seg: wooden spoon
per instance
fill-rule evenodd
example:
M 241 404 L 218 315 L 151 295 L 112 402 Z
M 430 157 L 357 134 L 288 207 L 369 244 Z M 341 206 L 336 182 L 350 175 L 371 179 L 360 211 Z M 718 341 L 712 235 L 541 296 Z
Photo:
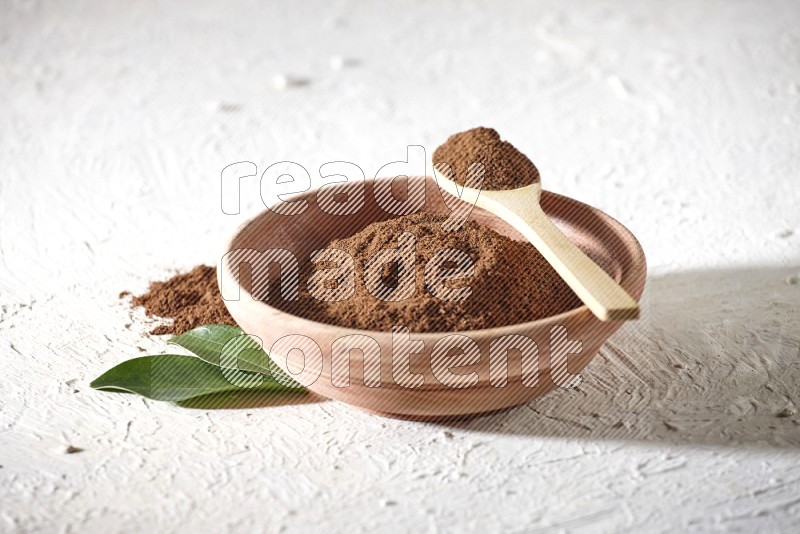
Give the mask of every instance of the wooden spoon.
M 540 206 L 541 184 L 538 180 L 521 188 L 506 190 L 482 190 L 459 185 L 446 177 L 447 173 L 437 171 L 438 167 L 434 167 L 434 176 L 440 189 L 462 200 L 478 206 L 502 218 L 528 239 L 597 318 L 603 321 L 619 321 L 636 319 L 639 315 L 639 304 L 601 268 L 571 242 L 550 220 Z

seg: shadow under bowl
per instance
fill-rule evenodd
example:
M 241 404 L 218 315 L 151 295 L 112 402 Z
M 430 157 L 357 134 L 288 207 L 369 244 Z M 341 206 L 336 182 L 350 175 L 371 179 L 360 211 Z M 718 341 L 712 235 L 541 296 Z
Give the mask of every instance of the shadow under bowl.
M 335 239 L 348 237 L 372 223 L 398 217 L 384 210 L 375 198 L 375 181 L 345 182 L 300 194 L 289 200 L 305 202 L 303 212 L 287 216 L 268 209 L 241 226 L 230 240 L 218 271 L 220 288 L 230 313 L 246 333 L 260 337 L 275 364 L 319 395 L 387 416 L 426 420 L 460 417 L 500 410 L 527 402 L 569 382 L 569 377 L 580 372 L 622 323 L 599 321 L 584 305 L 558 315 L 526 323 L 465 332 L 410 333 L 410 338 L 390 332 L 358 330 L 317 322 L 294 315 L 253 297 L 251 289 L 275 273 L 275 261 L 308 262 L 311 254 Z M 601 211 L 572 199 L 544 191 L 540 203 L 549 217 L 576 244 L 638 301 L 642 295 L 646 274 L 645 256 L 637 240 L 623 225 Z M 396 197 L 424 191 L 424 212 L 443 215 L 450 212 L 434 179 L 418 177 L 390 186 Z M 492 214 L 476 207 L 469 218 L 515 240 L 524 240 L 511 226 Z M 336 203 L 352 201 L 352 195 L 363 199 L 363 206 L 351 215 L 336 215 Z M 467 360 L 451 354 L 458 345 L 480 351 Z M 574 344 L 567 356 L 568 341 L 580 341 L 580 350 Z

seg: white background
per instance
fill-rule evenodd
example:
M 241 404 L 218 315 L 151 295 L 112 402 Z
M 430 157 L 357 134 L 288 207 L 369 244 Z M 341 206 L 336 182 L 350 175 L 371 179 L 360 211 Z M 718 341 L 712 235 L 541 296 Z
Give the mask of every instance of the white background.
M 0 337 L 0 531 L 63 532 L 435 531 L 589 532 L 796 531 L 800 526 L 800 179 L 800 5 L 790 1 L 620 2 L 581 1 L 525 3 L 390 2 L 222 3 L 3 2 L 0 11 Z M 163 340 L 146 335 L 152 325 L 116 297 L 121 290 L 143 291 L 149 282 L 202 262 L 213 263 L 223 242 L 242 220 L 259 211 L 258 179 L 246 182 L 241 216 L 224 215 L 220 208 L 220 170 L 230 163 L 249 159 L 260 168 L 288 158 L 314 172 L 327 160 L 355 161 L 371 177 L 384 163 L 404 159 L 407 144 L 421 144 L 431 150 L 450 133 L 478 125 L 492 126 L 535 160 L 547 188 L 598 206 L 623 222 L 641 239 L 650 267 L 644 318 L 615 335 L 584 373 L 584 384 L 507 412 L 451 426 L 389 420 L 310 397 L 298 404 L 222 411 L 193 410 L 87 388 L 92 379 L 119 361 L 163 349 Z M 299 82 L 281 90 L 275 76 Z

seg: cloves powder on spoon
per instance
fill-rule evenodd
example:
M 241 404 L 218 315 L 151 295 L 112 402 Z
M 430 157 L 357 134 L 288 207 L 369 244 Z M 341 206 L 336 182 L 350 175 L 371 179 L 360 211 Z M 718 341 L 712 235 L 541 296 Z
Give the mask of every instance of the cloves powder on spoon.
M 432 161 L 439 187 L 450 194 L 493 213 L 506 221 L 531 242 L 594 315 L 604 321 L 629 320 L 639 318 L 639 304 L 613 279 L 569 240 L 552 222 L 540 206 L 541 182 L 538 170 L 528 158 L 509 143 L 501 140 L 497 132 L 489 128 L 479 127 L 450 136 L 447 141 L 434 151 Z

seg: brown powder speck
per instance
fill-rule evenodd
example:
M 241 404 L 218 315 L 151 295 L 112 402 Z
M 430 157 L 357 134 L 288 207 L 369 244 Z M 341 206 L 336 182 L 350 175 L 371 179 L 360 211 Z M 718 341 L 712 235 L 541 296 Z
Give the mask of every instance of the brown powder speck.
M 434 151 L 432 159 L 434 165 L 449 164 L 452 171 L 450 178 L 460 185 L 465 185 L 469 168 L 474 163 L 481 163 L 484 167 L 484 179 L 482 188 L 486 190 L 504 190 L 520 188 L 539 181 L 540 177 L 537 168 L 526 156 L 509 143 L 500 139 L 500 135 L 491 128 L 479 127 L 452 135 Z
M 148 316 L 171 319 L 170 323 L 159 325 L 150 332 L 154 334 L 179 334 L 205 324 L 236 324 L 228 312 L 218 288 L 215 267 L 200 265 L 185 273 L 177 275 L 163 282 L 152 282 L 148 292 L 132 299 L 132 306 L 143 306 Z

